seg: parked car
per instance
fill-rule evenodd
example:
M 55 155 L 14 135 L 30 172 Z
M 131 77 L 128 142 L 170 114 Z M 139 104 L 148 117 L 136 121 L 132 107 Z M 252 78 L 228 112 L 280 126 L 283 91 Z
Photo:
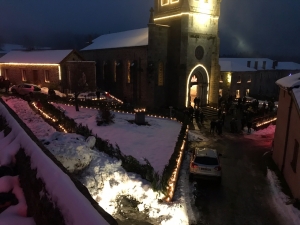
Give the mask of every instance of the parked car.
M 87 100 L 97 100 L 97 97 L 96 92 L 83 92 L 85 93 L 80 93 L 78 96 L 78 100 L 84 101 Z M 102 100 L 106 99 L 105 95 L 102 93 L 100 93 L 100 99 Z M 72 94 L 68 94 L 68 97 L 73 100 L 74 100 L 75 97 L 73 93 Z
M 25 95 L 33 95 L 35 93 L 41 93 L 41 87 L 40 89 L 37 85 L 24 83 L 25 84 L 13 85 L 11 88 L 11 92 L 16 94 Z
M 220 182 L 222 177 L 221 166 L 219 158 L 219 154 L 218 154 L 216 149 L 204 148 L 195 148 L 195 149 L 192 154 L 190 162 L 189 173 L 189 177 L 191 181 L 194 177 L 197 177 L 207 179 L 214 179 Z

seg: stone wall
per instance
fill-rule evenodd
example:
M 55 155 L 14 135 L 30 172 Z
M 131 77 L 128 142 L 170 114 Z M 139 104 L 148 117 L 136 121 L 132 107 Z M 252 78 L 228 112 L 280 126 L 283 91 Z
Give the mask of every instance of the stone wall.
M 51 66 L 47 65 L 9 65 L 5 64 L 7 65 L 1 65 L 1 72 L 2 76 L 6 76 L 10 81 L 13 85 L 22 83 L 26 82 L 27 83 L 32 83 L 38 85 L 42 87 L 49 87 L 53 86 L 54 87 L 58 86 L 60 82 L 59 79 L 59 73 L 58 66 L 56 65 Z M 45 74 L 47 70 L 49 73 L 49 81 L 45 81 Z M 22 79 L 22 73 L 26 73 L 25 74 L 24 79 Z M 35 73 L 36 75 L 33 74 Z
M 144 90 L 146 90 L 148 85 L 147 74 L 147 46 L 141 46 L 139 47 L 122 48 L 110 49 L 106 49 L 82 51 L 80 53 L 88 60 L 96 61 L 96 74 L 97 86 L 123 100 L 126 98 L 128 102 L 137 105 L 137 104 L 145 106 L 148 100 L 148 97 Z M 129 75 L 131 79 L 127 79 Z M 130 66 L 134 63 L 133 67 Z

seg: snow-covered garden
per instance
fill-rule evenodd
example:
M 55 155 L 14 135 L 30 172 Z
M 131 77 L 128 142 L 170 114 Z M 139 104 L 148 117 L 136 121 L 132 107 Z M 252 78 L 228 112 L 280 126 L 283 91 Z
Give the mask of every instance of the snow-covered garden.
M 121 196 L 125 196 L 136 201 L 138 211 L 146 213 L 149 217 L 149 221 L 154 220 L 160 224 L 190 224 L 189 218 L 194 218 L 193 213 L 188 206 L 192 201 L 187 194 L 177 198 L 172 202 L 161 201 L 165 196 L 161 193 L 153 190 L 150 183 L 135 173 L 129 173 L 125 171 L 120 160 L 111 157 L 95 148 L 93 137 L 86 139 L 82 136 L 77 134 L 60 132 L 56 130 L 51 126 L 23 100 L 15 97 L 5 97 L 6 104 L 8 104 L 32 131 L 36 136 L 69 171 L 75 174 L 78 178 L 88 189 L 90 193 L 102 208 L 110 214 L 114 216 L 122 210 L 119 200 Z M 118 145 L 121 151 L 127 155 L 131 155 L 137 159 L 140 163 L 144 163 L 144 157 L 148 160 L 158 173 L 161 174 L 168 163 L 174 149 L 181 127 L 180 123 L 172 120 L 152 117 L 145 117 L 150 126 L 140 126 L 127 122 L 134 119 L 134 114 L 119 113 L 114 111 L 115 117 L 115 122 L 107 126 L 97 126 L 96 119 L 98 111 L 94 109 L 81 108 L 79 112 L 75 111 L 75 107 L 61 104 L 55 104 L 53 105 L 65 111 L 65 115 L 75 120 L 76 123 L 85 125 L 91 129 L 94 135 L 108 141 L 114 145 Z M 267 178 L 270 182 L 270 189 L 274 197 L 273 199 L 280 213 L 289 215 L 289 220 L 296 224 L 300 224 L 300 212 L 290 205 L 285 204 L 288 198 L 280 191 L 280 187 L 275 174 L 269 170 Z M 246 138 L 258 140 L 261 135 L 265 135 L 274 132 L 276 126 L 270 126 L 266 129 L 254 132 L 250 135 L 245 135 Z M 210 139 L 201 133 L 189 132 L 190 139 L 204 141 Z M 180 190 L 184 192 L 190 190 Z M 186 182 L 181 180 L 179 183 Z

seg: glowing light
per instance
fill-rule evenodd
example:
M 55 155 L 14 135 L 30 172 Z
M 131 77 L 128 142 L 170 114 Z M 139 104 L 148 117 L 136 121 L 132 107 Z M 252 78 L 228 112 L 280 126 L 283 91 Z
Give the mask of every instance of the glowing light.
M 158 20 L 162 20 L 176 17 L 181 17 L 183 15 L 190 15 L 194 16 L 195 15 L 197 19 L 202 20 L 200 19 L 204 19 L 204 21 L 200 23 L 206 23 L 207 21 L 207 19 L 217 19 L 220 17 L 212 16 L 208 13 L 201 12 L 197 13 L 193 12 L 194 13 L 188 12 L 183 12 L 181 13 L 180 13 L 172 15 L 160 17 L 154 18 L 154 21 Z
M 147 110 L 144 108 L 135 108 L 134 111 L 137 112 L 145 112 Z
M 275 118 L 259 123 L 256 124 L 256 127 L 259 127 L 272 122 L 277 120 L 277 118 Z
M 231 83 L 231 73 L 228 73 L 227 76 L 227 82 L 230 83 Z
M 207 104 L 208 102 L 209 85 L 209 77 L 207 69 L 201 64 L 199 64 L 195 66 L 191 71 L 189 75 L 187 80 L 186 93 L 186 104 L 185 102 L 186 107 L 188 106 L 189 94 L 189 81 L 192 75 L 194 70 L 199 67 L 202 67 L 205 71 L 207 78 Z
M 17 63 L 11 62 L 9 63 L 0 63 L 2 65 L 15 65 L 30 66 L 34 66 L 32 65 L 37 66 L 57 66 L 60 64 L 54 64 L 42 63 L 44 64 L 40 63 Z
M 176 183 L 178 176 L 181 163 L 184 149 L 185 149 L 186 139 L 188 131 L 188 127 L 187 127 L 182 145 L 180 149 L 179 155 L 176 161 L 177 163 L 175 168 L 168 182 L 167 190 L 168 190 L 167 196 L 165 200 L 168 202 L 171 201 L 174 195 Z
M 59 64 L 58 66 L 59 76 L 59 80 L 61 80 L 61 68 Z

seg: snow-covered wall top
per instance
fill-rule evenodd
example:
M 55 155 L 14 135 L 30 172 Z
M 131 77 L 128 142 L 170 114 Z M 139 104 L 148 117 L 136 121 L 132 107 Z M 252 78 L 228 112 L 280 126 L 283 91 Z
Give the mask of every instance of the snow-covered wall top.
M 143 28 L 141 29 L 131 30 L 127 31 L 109 34 L 103 35 L 95 39 L 94 39 L 92 44 L 82 49 L 81 50 L 81 51 L 88 50 L 107 49 L 112 48 L 133 47 L 140 46 L 144 46 L 148 45 L 148 28 Z
M 37 51 L 11 51 L 6 54 L 0 58 L 0 63 L 35 63 L 40 64 L 38 63 L 47 64 L 58 64 L 67 56 L 73 51 L 71 50 L 39 50 Z
M 46 189 L 51 197 L 52 200 L 54 201 L 64 217 L 66 224 L 79 225 L 85 224 L 94 225 L 107 225 L 109 224 L 99 213 L 86 198 L 77 188 L 69 176 L 62 171 L 41 149 L 28 135 L 17 122 L 2 103 L 0 103 L 0 115 L 4 116 L 12 130 L 7 136 L 1 139 L 0 143 L 1 147 L 0 156 L 0 165 L 8 165 L 12 163 L 13 157 L 21 147 L 31 159 L 31 168 L 37 170 L 37 177 L 42 179 L 45 184 Z
M 300 107 L 300 73 L 296 73 L 298 74 L 291 75 L 280 79 L 276 81 L 277 82 L 275 83 L 283 88 L 287 89 L 289 88 L 293 88 L 292 90 L 298 104 L 298 107 Z

